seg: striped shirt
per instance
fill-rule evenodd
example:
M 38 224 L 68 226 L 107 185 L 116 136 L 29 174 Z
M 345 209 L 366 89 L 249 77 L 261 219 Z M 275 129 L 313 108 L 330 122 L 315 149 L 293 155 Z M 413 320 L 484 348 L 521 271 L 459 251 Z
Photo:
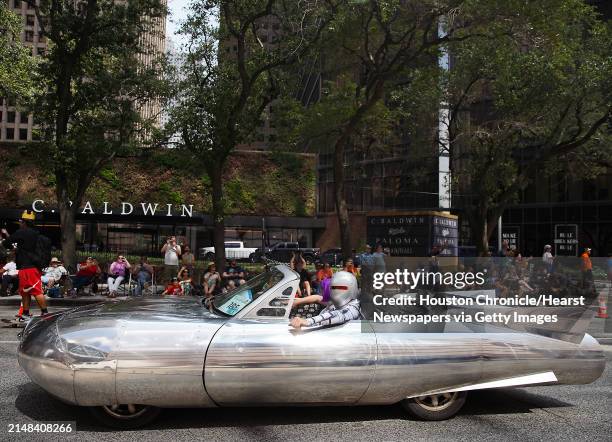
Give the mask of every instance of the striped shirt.
M 354 299 L 340 309 L 337 309 L 332 303 L 327 307 L 317 316 L 307 319 L 307 325 L 308 327 L 316 325 L 337 325 L 342 324 L 351 320 L 357 319 L 361 316 L 360 309 L 360 305 L 359 300 Z

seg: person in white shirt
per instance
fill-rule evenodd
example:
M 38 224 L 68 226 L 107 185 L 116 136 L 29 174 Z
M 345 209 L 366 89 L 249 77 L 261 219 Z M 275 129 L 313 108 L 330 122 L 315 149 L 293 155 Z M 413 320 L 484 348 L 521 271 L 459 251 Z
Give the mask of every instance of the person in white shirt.
M 43 270 L 43 274 L 41 278 L 43 284 L 46 284 L 50 288 L 60 281 L 62 277 L 69 274 L 58 258 L 53 257 L 50 262 L 49 266 Z
M 14 253 L 10 253 L 7 257 L 7 262 L 0 270 L 1 279 L 2 279 L 0 292 L 0 296 L 8 296 L 8 289 L 11 285 L 11 294 L 17 294 L 19 278 L 18 280 L 18 272 L 15 261 L 15 257 Z
M 164 255 L 164 275 L 166 282 L 177 275 L 179 270 L 179 259 L 182 253 L 180 245 L 178 245 L 175 236 L 169 236 L 161 251 Z

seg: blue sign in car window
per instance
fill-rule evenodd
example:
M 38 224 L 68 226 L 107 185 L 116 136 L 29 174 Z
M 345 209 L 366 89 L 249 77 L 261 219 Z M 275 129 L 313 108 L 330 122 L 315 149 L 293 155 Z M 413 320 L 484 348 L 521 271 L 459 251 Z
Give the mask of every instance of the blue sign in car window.
M 250 288 L 246 289 L 237 293 L 223 304 L 218 307 L 220 311 L 231 316 L 235 315 L 238 312 L 247 305 L 253 300 L 252 292 Z

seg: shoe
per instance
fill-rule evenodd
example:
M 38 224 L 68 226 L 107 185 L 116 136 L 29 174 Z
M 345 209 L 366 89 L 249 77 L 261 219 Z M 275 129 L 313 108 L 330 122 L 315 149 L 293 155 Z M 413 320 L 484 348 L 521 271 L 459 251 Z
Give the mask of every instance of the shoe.
M 24 325 L 28 323 L 32 318 L 32 315 L 20 315 L 16 317 L 14 321 L 17 325 Z

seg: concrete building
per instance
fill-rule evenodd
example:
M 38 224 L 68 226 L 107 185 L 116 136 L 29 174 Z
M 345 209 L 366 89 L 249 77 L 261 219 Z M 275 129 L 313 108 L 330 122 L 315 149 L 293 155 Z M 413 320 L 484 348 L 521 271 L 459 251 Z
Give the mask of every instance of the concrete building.
M 20 111 L 10 99 L 0 97 L 0 143 L 28 142 L 33 140 L 33 129 L 36 125 L 34 114 Z M 21 42 L 32 50 L 32 56 L 44 56 L 47 50 L 47 40 L 43 35 L 34 10 L 29 3 L 19 0 L 1 0 L 7 2 L 8 9 L 22 17 L 23 21 L 23 29 L 21 35 Z M 142 56 L 145 63 L 150 63 L 157 53 L 163 53 L 165 49 L 165 41 L 166 23 L 165 19 L 156 19 L 152 23 L 153 27 L 152 32 L 144 34 L 141 38 L 143 44 L 147 49 L 147 54 Z M 157 118 L 161 123 L 161 108 L 159 103 L 151 102 L 144 106 L 141 111 L 144 118 Z

